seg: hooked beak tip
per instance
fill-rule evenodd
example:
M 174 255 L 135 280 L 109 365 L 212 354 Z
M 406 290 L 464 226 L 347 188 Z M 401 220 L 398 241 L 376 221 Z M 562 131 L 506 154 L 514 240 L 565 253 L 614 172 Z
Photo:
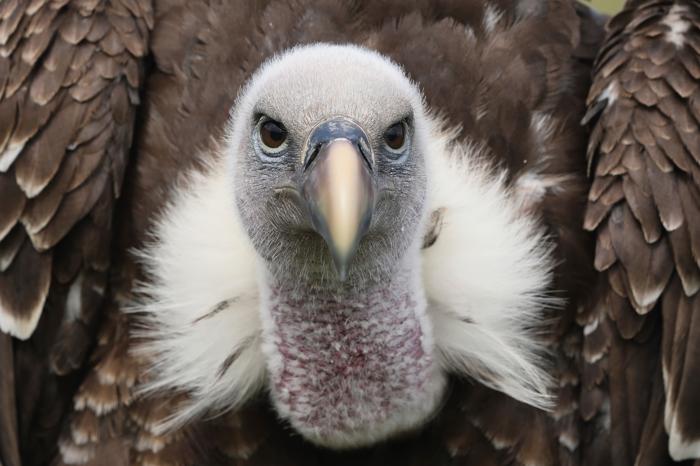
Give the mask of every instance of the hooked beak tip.
M 341 282 L 345 282 L 347 278 L 347 271 L 348 267 L 346 262 L 342 262 L 340 263 L 336 262 L 336 270 L 338 274 L 339 279 Z
M 330 240 L 326 239 L 333 261 L 334 267 L 341 282 L 345 282 L 348 276 L 349 267 L 357 248 L 357 244 L 351 246 L 352 247 L 341 250 Z

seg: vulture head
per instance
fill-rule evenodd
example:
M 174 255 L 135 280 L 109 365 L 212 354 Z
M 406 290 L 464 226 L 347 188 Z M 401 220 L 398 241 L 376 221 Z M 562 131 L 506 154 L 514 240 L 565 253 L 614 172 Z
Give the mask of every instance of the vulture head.
M 263 340 L 272 397 L 278 412 L 303 434 L 317 442 L 341 447 L 370 441 L 421 422 L 435 410 L 446 383 L 435 359 L 432 330 L 426 317 L 426 298 L 421 286 L 420 257 L 426 208 L 426 123 L 420 93 L 397 66 L 378 55 L 350 47 L 312 47 L 297 50 L 267 64 L 254 77 L 238 103 L 226 151 L 233 165 L 236 206 L 243 226 L 258 255 L 263 306 Z
M 153 232 L 154 241 L 140 252 L 150 278 L 135 309 L 145 316 L 148 355 L 153 364 L 146 390 L 173 389 L 187 393 L 187 399 L 162 427 L 168 428 L 205 414 L 215 414 L 238 407 L 264 387 L 279 417 L 309 441 L 331 449 L 366 446 L 424 425 L 441 407 L 450 373 L 472 378 L 524 402 L 541 407 L 548 405 L 547 378 L 541 364 L 541 344 L 532 334 L 532 323 L 541 315 L 551 277 L 551 251 L 535 221 L 529 218 L 500 172 L 482 162 L 478 143 L 454 144 L 455 131 L 445 131 L 428 112 L 419 89 L 395 63 L 377 53 L 353 46 L 319 44 L 296 48 L 268 61 L 253 75 L 232 110 L 225 140 L 215 150 L 208 168 L 183 179 Z
M 426 118 L 419 92 L 398 67 L 379 55 L 351 47 L 313 47 L 298 49 L 267 64 L 252 79 L 236 106 L 226 151 L 234 165 L 237 207 L 248 235 L 265 264 L 270 279 L 287 288 L 304 293 L 319 288 L 336 293 L 355 292 L 373 283 L 389 289 L 409 249 L 413 258 L 420 247 L 421 225 L 426 209 L 426 180 L 424 155 L 427 150 Z

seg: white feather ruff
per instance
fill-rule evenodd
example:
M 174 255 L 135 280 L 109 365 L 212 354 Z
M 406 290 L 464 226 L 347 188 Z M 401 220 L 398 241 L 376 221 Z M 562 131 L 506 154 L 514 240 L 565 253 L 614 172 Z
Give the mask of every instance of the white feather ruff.
M 240 224 L 235 211 L 233 192 L 225 170 L 220 166 L 210 168 L 207 174 L 192 174 L 180 187 L 177 194 L 154 228 L 152 243 L 138 254 L 151 280 L 136 291 L 144 299 L 128 310 L 142 314 L 143 330 L 138 332 L 149 341 L 137 350 L 153 362 L 150 380 L 143 388 L 146 393 L 169 389 L 189 393 L 191 401 L 162 427 L 167 428 L 182 424 L 195 417 L 234 408 L 249 398 L 264 383 L 265 367 L 260 342 L 259 300 L 255 252 Z M 227 368 L 227 359 L 235 354 L 237 359 Z
M 423 274 L 436 343 L 443 357 L 444 366 L 450 371 L 465 374 L 524 403 L 543 408 L 550 407 L 550 378 L 544 368 L 545 349 L 536 334 L 536 328 L 541 328 L 544 311 L 558 302 L 546 293 L 552 279 L 552 245 L 534 219 L 525 215 L 520 196 L 506 187 L 505 175 L 484 164 L 482 157 L 485 148 L 475 144 L 451 145 L 451 133 L 446 133 L 434 140 L 428 167 L 429 193 L 431 210 L 441 209 L 441 225 L 437 242 L 423 252 Z
M 480 146 L 472 145 L 449 147 L 450 134 L 436 139 L 429 158 L 430 207 L 442 210 L 442 224 L 437 241 L 423 252 L 423 281 L 429 301 L 428 316 L 434 330 L 434 339 L 446 371 L 467 375 L 522 402 L 539 407 L 549 407 L 549 378 L 542 365 L 543 348 L 535 333 L 545 309 L 555 301 L 545 294 L 552 275 L 551 245 L 533 220 L 523 216 L 516 196 L 506 188 L 504 177 L 479 161 Z M 222 167 L 188 177 L 156 226 L 152 243 L 139 254 L 152 280 L 138 291 L 144 299 L 130 309 L 143 315 L 149 342 L 142 349 L 153 359 L 152 380 L 143 389 L 148 392 L 171 389 L 190 393 L 191 403 L 173 416 L 165 427 L 176 426 L 204 413 L 221 412 L 239 405 L 261 387 L 265 379 L 265 363 L 261 349 L 257 256 L 240 225 L 233 201 L 233 186 Z M 245 345 L 245 349 L 227 371 L 220 373 L 227 358 Z M 202 317 L 219 306 L 220 310 L 209 317 Z

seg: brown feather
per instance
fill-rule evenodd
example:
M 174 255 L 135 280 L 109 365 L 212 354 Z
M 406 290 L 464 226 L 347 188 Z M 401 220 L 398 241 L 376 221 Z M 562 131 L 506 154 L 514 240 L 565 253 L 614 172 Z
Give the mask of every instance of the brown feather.
M 58 172 L 46 188 L 37 196 L 29 200 L 21 218 L 21 222 L 28 234 L 35 234 L 45 227 L 51 220 L 60 206 L 75 169 L 74 165 L 66 163 L 62 163 Z
M 696 294 L 693 298 L 682 297 L 689 301 L 685 306 L 690 312 L 686 315 L 678 315 L 678 323 L 685 317 L 687 327 L 685 332 L 674 338 L 674 351 L 683 356 L 682 367 L 678 366 L 679 377 L 672 373 L 673 387 L 678 386 L 677 391 L 669 396 L 669 401 L 674 404 L 674 408 L 678 430 L 682 433 L 685 439 L 697 439 L 700 435 L 700 421 L 695 414 L 700 407 L 700 392 L 698 388 L 698 375 L 700 371 L 700 356 L 697 349 L 700 336 L 700 318 L 698 310 L 700 306 L 700 295 Z
M 92 25 L 91 17 L 79 14 L 77 10 L 71 10 L 64 18 L 58 31 L 62 39 L 69 44 L 76 45 L 84 40 Z
M 652 309 L 662 292 L 673 270 L 672 264 L 669 260 L 670 252 L 666 241 L 660 241 L 649 248 L 640 230 L 627 205 L 621 205 L 613 208 L 609 223 L 612 242 L 616 254 L 625 270 L 627 284 L 625 288 L 631 293 L 627 296 L 632 299 L 637 311 L 644 314 Z
M 691 250 L 691 242 L 688 229 L 685 225 L 669 233 L 670 243 L 673 253 L 676 271 L 682 282 L 684 291 L 687 296 L 694 296 L 700 289 L 700 270 L 697 262 Z M 690 217 L 687 221 L 691 222 Z
M 661 375 L 657 369 L 653 381 L 653 386 L 649 406 L 648 414 L 644 422 L 644 429 L 641 435 L 638 451 L 635 460 L 635 466 L 655 466 L 668 463 L 668 456 L 667 449 L 668 437 L 664 430 L 663 412 L 665 402 L 663 385 L 661 381 Z
M 25 63 L 34 64 L 44 52 L 52 40 L 54 32 L 59 25 L 53 20 L 58 11 L 44 8 L 38 13 L 32 16 L 32 20 L 29 24 L 25 33 L 26 39 L 22 42 L 20 56 L 19 56 Z
M 30 234 L 30 238 L 35 248 L 40 251 L 46 250 L 56 245 L 80 219 L 84 217 L 93 207 L 102 193 L 107 187 L 108 175 L 107 170 L 105 166 L 97 171 L 89 180 L 76 189 L 65 196 L 50 223 L 36 233 Z
M 11 136 L 14 128 L 17 115 L 17 98 L 16 96 L 0 102 L 0 150 L 4 151 Z M 4 153 L 0 158 L 0 171 L 6 171 L 9 166 L 15 159 L 9 160 L 9 156 Z M 0 58 L 0 66 L 4 63 L 8 63 L 8 61 Z
M 18 332 L 26 339 L 31 333 L 41 312 L 48 293 L 51 275 L 51 254 L 35 252 L 30 243 L 25 242 L 20 248 L 12 263 L 5 271 L 0 274 L 0 311 L 5 321 L 9 321 L 10 325 L 17 325 Z M 2 329 L 8 331 L 9 326 Z
M 653 202 L 649 195 L 645 195 L 643 191 L 633 180 L 633 176 L 623 177 L 623 190 L 631 212 L 639 223 L 642 229 L 646 243 L 654 243 L 660 239 L 662 226 L 657 213 L 653 206 Z M 627 167 L 631 172 L 639 173 L 639 176 L 646 176 L 643 170 L 634 170 Z
M 12 263 L 24 241 L 26 240 L 26 236 L 21 226 L 17 224 L 4 239 L 4 240 L 0 242 L 0 272 L 5 272 Z
M 64 82 L 65 76 L 71 63 L 75 49 L 71 44 L 60 39 L 56 39 L 53 43 L 49 55 L 44 62 L 30 86 L 30 96 L 38 105 L 44 105 L 54 98 Z
M 59 111 L 38 136 L 28 146 L 16 163 L 16 169 L 15 174 L 17 182 L 29 199 L 38 195 L 49 183 L 58 170 L 66 152 L 66 147 L 72 138 L 81 119 L 83 109 L 80 103 L 71 102 Z
M 637 312 L 626 297 L 621 296 L 614 292 L 610 292 L 607 296 L 606 302 L 610 316 L 615 322 L 618 330 L 623 338 L 630 339 L 638 335 L 646 320 L 646 316 Z
M 0 333 L 0 371 L 3 375 L 0 379 L 0 404 L 3 408 L 0 412 L 0 456 L 5 466 L 21 466 L 21 460 L 19 454 L 19 448 L 16 413 L 15 407 L 16 403 L 14 392 L 15 379 L 14 376 L 14 357 L 12 345 L 12 337 L 6 334 Z
M 11 173 L 0 173 L 0 211 L 2 211 L 2 216 L 0 216 L 0 243 L 15 225 L 20 217 L 26 203 L 26 199 L 17 185 Z
M 36 104 L 26 96 L 26 90 L 22 90 L 17 96 L 16 101 L 18 104 L 18 116 L 14 127 L 13 132 L 8 144 L 11 146 L 18 147 L 20 151 L 24 147 L 27 140 L 36 134 L 40 127 L 46 123 L 57 103 L 54 98 L 49 104 L 43 106 Z M 19 151 L 16 155 L 18 157 Z

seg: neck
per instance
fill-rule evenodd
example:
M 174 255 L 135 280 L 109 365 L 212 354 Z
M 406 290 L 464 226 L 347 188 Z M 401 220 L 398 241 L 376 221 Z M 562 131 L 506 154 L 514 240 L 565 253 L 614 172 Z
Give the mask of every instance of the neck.
M 273 400 L 280 414 L 309 439 L 326 446 L 337 447 L 357 446 L 375 441 L 399 431 L 411 429 L 432 413 L 440 399 L 444 381 L 435 361 L 431 329 L 426 314 L 426 300 L 422 289 L 418 253 L 412 260 L 405 261 L 391 277 L 358 285 L 333 283 L 304 289 L 292 281 L 266 274 L 266 292 L 263 297 L 263 331 Z

